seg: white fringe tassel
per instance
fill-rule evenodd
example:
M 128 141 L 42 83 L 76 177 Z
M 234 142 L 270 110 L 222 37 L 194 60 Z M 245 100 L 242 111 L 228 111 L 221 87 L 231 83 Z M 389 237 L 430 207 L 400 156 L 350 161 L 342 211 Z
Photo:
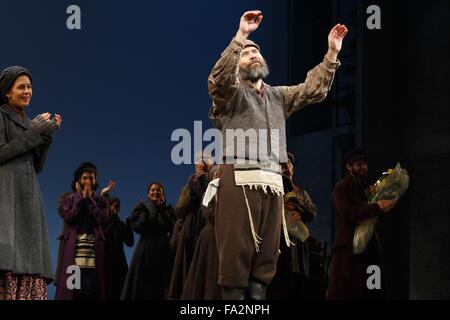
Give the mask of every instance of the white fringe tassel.
M 287 228 L 286 218 L 285 213 L 284 201 L 284 197 L 282 197 L 282 224 L 284 236 L 287 247 L 290 247 L 290 245 L 296 245 L 292 242 L 291 242 Z
M 251 211 L 247 196 L 246 197 L 245 186 L 242 186 L 243 190 L 244 196 L 246 203 L 248 211 L 250 224 L 252 235 L 254 242 L 256 250 L 256 252 L 259 252 L 259 245 L 261 242 L 262 238 L 258 236 L 258 235 L 255 230 L 254 225 L 252 218 Z

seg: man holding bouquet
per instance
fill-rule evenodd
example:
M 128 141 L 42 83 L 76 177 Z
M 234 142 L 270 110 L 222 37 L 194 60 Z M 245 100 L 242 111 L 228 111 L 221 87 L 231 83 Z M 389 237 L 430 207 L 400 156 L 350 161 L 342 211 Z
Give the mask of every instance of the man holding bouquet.
M 368 162 L 366 154 L 361 150 L 353 150 L 344 157 L 344 161 L 347 172 L 346 177 L 338 182 L 333 189 L 332 198 L 332 207 L 335 217 L 335 240 L 332 252 L 332 259 L 329 274 L 329 281 L 326 299 L 353 299 L 382 298 L 384 289 L 369 291 L 366 285 L 367 276 L 366 269 L 370 264 L 380 266 L 380 256 L 377 235 L 372 238 L 364 252 L 360 254 L 353 254 L 353 241 L 356 228 L 359 222 L 369 218 L 376 217 L 393 209 L 396 202 L 392 200 L 380 200 L 372 204 L 368 204 L 365 192 L 367 188 Z

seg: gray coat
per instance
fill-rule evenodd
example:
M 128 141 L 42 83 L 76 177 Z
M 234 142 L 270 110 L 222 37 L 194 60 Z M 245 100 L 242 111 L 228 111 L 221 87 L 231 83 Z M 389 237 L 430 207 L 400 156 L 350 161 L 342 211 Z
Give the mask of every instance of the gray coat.
M 32 274 L 41 276 L 49 279 L 53 279 L 48 238 L 47 222 L 40 188 L 36 174 L 42 171 L 52 139 L 48 136 L 41 136 L 37 131 L 28 130 L 30 121 L 25 114 L 23 122 L 15 111 L 9 106 L 5 104 L 0 107 L 0 270 L 6 270 L 11 271 L 15 274 Z

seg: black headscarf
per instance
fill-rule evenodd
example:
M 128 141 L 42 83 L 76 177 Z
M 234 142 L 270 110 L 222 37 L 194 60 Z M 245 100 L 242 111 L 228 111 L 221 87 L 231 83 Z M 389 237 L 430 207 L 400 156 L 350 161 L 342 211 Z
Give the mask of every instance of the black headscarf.
M 7 92 L 11 89 L 13 85 L 15 80 L 20 76 L 23 75 L 27 75 L 30 79 L 31 83 L 32 82 L 32 78 L 30 73 L 29 70 L 23 67 L 19 66 L 9 66 L 2 71 L 0 75 L 0 106 L 8 101 L 5 97 L 6 92 Z

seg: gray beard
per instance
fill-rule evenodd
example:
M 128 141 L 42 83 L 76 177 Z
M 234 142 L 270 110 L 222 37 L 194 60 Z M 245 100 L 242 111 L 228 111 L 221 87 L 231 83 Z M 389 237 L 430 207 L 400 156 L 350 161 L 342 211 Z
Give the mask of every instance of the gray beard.
M 239 70 L 239 72 L 241 79 L 252 82 L 256 82 L 261 79 L 263 79 L 268 76 L 269 72 L 268 66 L 264 62 L 264 64 L 254 68 L 242 69 Z

